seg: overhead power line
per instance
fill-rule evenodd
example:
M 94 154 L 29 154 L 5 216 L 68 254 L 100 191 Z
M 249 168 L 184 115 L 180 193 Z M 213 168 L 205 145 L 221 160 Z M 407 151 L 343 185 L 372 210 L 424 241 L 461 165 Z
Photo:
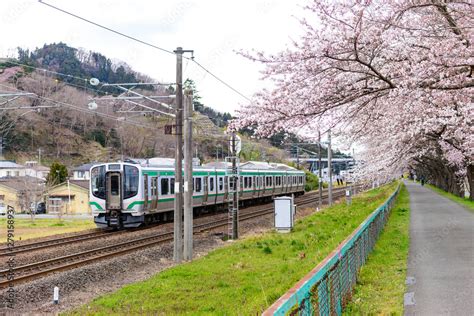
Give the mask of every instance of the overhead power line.
M 90 114 L 99 116 L 108 119 L 113 120 L 131 125 L 152 129 L 156 129 L 156 127 L 133 120 L 121 119 L 115 116 L 109 114 L 103 113 L 96 111 L 90 110 L 86 108 L 66 102 L 60 101 L 45 97 L 39 96 L 37 95 L 36 97 L 44 101 L 51 102 L 63 106 L 70 108 L 77 111 Z M 18 91 L 24 91 L 1 84 L 0 86 L 12 89 Z M 37 109 L 38 107 L 32 106 L 24 109 Z M 13 109 L 15 108 L 10 108 Z
M 144 41 L 134 37 L 115 30 L 95 22 L 82 17 L 70 12 L 45 2 L 41 0 L 38 0 L 40 3 L 71 16 L 106 30 L 129 39 L 140 43 L 145 45 L 162 51 L 170 54 L 175 55 L 172 51 L 165 49 L 150 43 Z
M 40 3 L 63 13 L 71 16 L 98 27 L 131 40 L 142 44 L 147 46 L 170 54 L 175 55 L 173 51 L 163 48 L 145 41 L 110 28 L 98 23 L 82 17 L 73 13 L 55 6 L 51 4 L 47 3 L 42 0 L 38 0 Z M 198 67 L 199 67 L 218 81 L 225 86 L 234 92 L 248 101 L 251 102 L 251 99 L 246 96 L 235 88 L 209 70 L 198 62 L 196 61 L 194 57 L 190 57 L 182 56 L 182 58 L 194 61 Z
M 202 65 L 200 63 L 193 59 L 194 63 L 202 69 L 213 77 L 221 83 L 239 95 L 250 102 L 251 102 L 251 99 L 246 96 L 231 86 L 223 80 L 221 79 L 217 76 Z

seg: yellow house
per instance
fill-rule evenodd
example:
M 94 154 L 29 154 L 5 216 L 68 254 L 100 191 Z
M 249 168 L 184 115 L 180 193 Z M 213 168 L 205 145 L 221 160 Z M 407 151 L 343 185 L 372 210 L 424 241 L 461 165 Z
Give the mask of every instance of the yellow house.
M 91 214 L 91 210 L 89 204 L 89 180 L 70 180 L 50 188 L 47 192 L 47 207 L 48 213 L 56 213 L 60 212 L 63 214 Z
M 30 211 L 31 205 L 42 201 L 42 196 L 44 187 L 44 183 L 35 178 L 25 176 L 23 177 L 6 177 L 0 178 L 0 207 L 5 207 L 8 205 L 14 207 L 16 213 Z

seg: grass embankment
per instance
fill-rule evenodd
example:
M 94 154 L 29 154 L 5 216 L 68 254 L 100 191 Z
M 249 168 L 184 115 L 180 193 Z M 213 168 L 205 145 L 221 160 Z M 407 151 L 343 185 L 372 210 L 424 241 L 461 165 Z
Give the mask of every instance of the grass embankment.
M 408 253 L 409 249 L 409 222 L 410 218 L 409 205 L 409 195 L 404 185 L 392 211 L 390 217 L 375 246 L 373 251 L 369 256 L 365 264 L 362 268 L 359 277 L 351 303 L 346 308 L 344 315 L 403 315 L 403 298 L 405 291 L 405 285 Z
M 397 183 L 392 184 L 362 194 L 354 198 L 351 207 L 346 206 L 344 202 L 307 217 L 297 222 L 293 232 L 289 234 L 282 234 L 271 232 L 263 235 L 250 237 L 216 250 L 193 262 L 174 267 L 152 277 L 146 281 L 129 285 L 114 293 L 101 297 L 71 313 L 80 315 L 87 314 L 101 315 L 116 314 L 150 314 L 167 315 L 182 314 L 254 315 L 261 312 L 275 301 L 313 268 L 353 231 L 373 211 L 396 189 Z
M 469 200 L 469 199 L 457 196 L 451 193 L 445 191 L 435 186 L 431 185 L 427 185 L 429 188 L 443 196 L 448 198 L 454 201 L 467 207 L 467 209 L 471 211 L 472 212 L 474 212 L 474 201 Z
M 31 219 L 21 218 L 15 218 L 14 229 L 15 241 L 22 240 L 43 237 L 58 234 L 69 233 L 89 229 L 96 228 L 96 226 L 91 218 L 85 219 L 64 219 L 61 221 L 58 219 L 43 219 L 37 218 L 33 223 Z M 3 217 L 0 221 L 2 239 L 0 243 L 6 241 L 7 223 L 7 219 Z

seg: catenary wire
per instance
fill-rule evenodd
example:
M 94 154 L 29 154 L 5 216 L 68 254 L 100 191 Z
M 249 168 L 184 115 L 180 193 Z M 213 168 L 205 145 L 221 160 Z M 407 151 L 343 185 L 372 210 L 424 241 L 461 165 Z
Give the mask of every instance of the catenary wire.
M 45 2 L 41 0 L 38 0 L 40 3 L 66 14 L 86 22 L 116 34 L 145 45 L 159 50 L 167 53 L 175 55 L 174 52 L 155 45 L 145 41 L 123 33 L 110 28 L 90 20 L 77 15 L 73 13 L 60 8 Z M 198 62 L 196 61 L 194 57 L 189 57 L 184 56 L 182 58 L 194 61 L 198 67 L 199 67 L 204 71 L 209 74 L 218 81 L 222 84 L 248 101 L 251 102 L 251 99 L 249 98 L 213 73 L 208 69 Z

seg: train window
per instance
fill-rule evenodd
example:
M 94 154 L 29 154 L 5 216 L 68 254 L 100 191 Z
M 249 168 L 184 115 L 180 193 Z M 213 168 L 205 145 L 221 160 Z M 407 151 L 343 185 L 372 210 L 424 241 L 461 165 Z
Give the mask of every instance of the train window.
M 168 195 L 169 193 L 169 179 L 167 178 L 161 178 L 161 195 Z
M 253 181 L 252 177 L 249 177 L 249 188 L 252 188 L 253 186 Z
M 202 178 L 195 178 L 195 192 L 201 192 L 202 190 Z
M 174 178 L 170 178 L 170 194 L 174 194 L 175 192 L 175 180 Z
M 111 195 L 116 196 L 120 195 L 119 194 L 120 189 L 119 186 L 119 176 L 117 175 L 112 175 L 110 179 L 110 183 L 111 189 L 110 187 L 111 193 Z
M 249 181 L 248 177 L 244 177 L 243 181 L 244 179 L 244 187 L 245 189 L 248 188 L 248 179 Z
M 137 195 L 139 186 L 139 170 L 137 167 L 124 165 L 124 199 L 130 198 L 136 195 Z
M 105 166 L 101 166 L 97 167 L 94 167 L 91 172 L 91 190 L 93 195 L 98 198 L 105 199 Z
M 219 191 L 223 191 L 224 187 L 224 181 L 223 177 L 219 177 L 218 179 L 219 185 L 218 191 L 219 189 Z
M 211 177 L 209 179 L 209 191 L 214 191 L 214 179 L 215 178 Z

